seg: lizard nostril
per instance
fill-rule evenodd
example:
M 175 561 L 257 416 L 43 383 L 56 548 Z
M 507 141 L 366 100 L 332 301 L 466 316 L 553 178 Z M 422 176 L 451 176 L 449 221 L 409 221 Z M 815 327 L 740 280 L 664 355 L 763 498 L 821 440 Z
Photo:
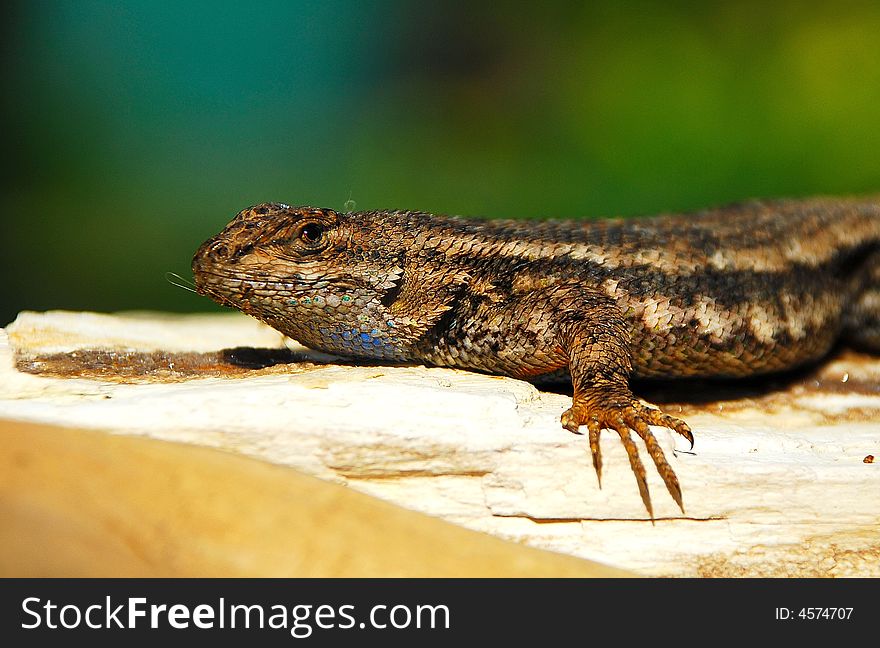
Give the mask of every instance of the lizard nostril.
M 227 260 L 232 256 L 234 252 L 232 247 L 225 243 L 218 241 L 211 245 L 207 251 L 209 257 L 215 260 Z
M 214 264 L 228 263 L 236 252 L 235 247 L 221 240 L 213 240 L 205 243 L 198 249 L 193 258 L 192 263 L 193 271 L 197 273 Z

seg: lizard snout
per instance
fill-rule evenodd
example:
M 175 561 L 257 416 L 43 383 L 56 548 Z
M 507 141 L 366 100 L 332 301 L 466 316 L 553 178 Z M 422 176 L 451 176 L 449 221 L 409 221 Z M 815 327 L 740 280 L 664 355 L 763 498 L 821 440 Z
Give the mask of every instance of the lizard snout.
M 204 242 L 198 249 L 192 259 L 191 266 L 197 290 L 202 294 L 211 274 L 216 274 L 216 269 L 231 262 L 237 254 L 237 248 L 219 235 Z
M 230 262 L 238 254 L 239 250 L 237 246 L 233 245 L 224 237 L 218 235 L 210 239 L 201 245 L 194 255 L 192 262 L 193 271 L 195 272 L 197 267 L 202 268 L 212 265 L 220 264 Z

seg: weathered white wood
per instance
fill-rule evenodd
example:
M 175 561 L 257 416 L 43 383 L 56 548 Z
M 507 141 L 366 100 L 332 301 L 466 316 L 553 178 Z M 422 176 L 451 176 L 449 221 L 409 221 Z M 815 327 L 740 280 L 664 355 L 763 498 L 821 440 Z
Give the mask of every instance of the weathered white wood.
M 817 373 L 818 387 L 797 380 L 785 390 L 750 399 L 685 408 L 683 414 L 698 438 L 692 454 L 685 441 L 658 427 L 654 431 L 681 481 L 687 513 L 682 517 L 650 464 L 647 469 L 658 523 L 648 522 L 625 454 L 615 434 L 602 435 L 604 465 L 602 490 L 597 485 L 585 439 L 561 429 L 558 418 L 571 399 L 516 380 L 440 368 L 323 365 L 277 366 L 242 375 L 200 378 L 146 377 L 131 385 L 109 379 L 55 378 L 16 371 L 13 354 L 36 355 L 99 348 L 201 352 L 239 346 L 270 347 L 284 344 L 279 334 L 242 315 L 23 313 L 0 336 L 0 417 L 102 429 L 216 447 L 295 467 L 373 495 L 495 535 L 653 575 L 880 575 L 880 462 L 864 463 L 866 455 L 880 456 L 880 360 L 848 352 Z

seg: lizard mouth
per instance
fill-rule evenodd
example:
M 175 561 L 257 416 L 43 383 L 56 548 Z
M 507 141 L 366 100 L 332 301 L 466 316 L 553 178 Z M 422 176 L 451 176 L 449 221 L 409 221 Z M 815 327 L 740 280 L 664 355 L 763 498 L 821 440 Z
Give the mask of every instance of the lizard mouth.
M 222 276 L 204 271 L 194 271 L 194 279 L 195 289 L 198 294 L 209 298 L 223 306 L 244 310 L 248 305 L 244 303 L 236 301 L 230 297 L 227 290 L 223 289 L 224 282 Z
M 230 273 L 224 271 L 230 255 L 228 246 L 218 237 L 214 237 L 201 245 L 194 255 L 191 264 L 195 289 L 198 294 L 209 298 L 223 306 L 239 309 L 247 312 L 250 306 L 246 299 L 240 299 L 238 293 L 231 284 L 233 278 Z

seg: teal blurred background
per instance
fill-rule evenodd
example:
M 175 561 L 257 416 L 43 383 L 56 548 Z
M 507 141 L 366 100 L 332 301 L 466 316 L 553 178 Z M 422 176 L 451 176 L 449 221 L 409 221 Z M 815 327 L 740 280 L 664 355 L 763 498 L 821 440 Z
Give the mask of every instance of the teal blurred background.
M 875 2 L 537 3 L 516 10 L 458 2 L 31 2 L 5 3 L 2 11 L 2 142 L 5 160 L 3 178 L 0 325 L 23 309 L 161 309 L 187 311 L 215 309 L 211 302 L 166 283 L 167 270 L 189 277 L 189 261 L 196 247 L 246 205 L 270 200 L 342 208 L 350 197 L 360 208 L 415 208 L 437 212 L 504 217 L 625 215 L 691 209 L 757 196 L 880 192 L 880 4 Z

